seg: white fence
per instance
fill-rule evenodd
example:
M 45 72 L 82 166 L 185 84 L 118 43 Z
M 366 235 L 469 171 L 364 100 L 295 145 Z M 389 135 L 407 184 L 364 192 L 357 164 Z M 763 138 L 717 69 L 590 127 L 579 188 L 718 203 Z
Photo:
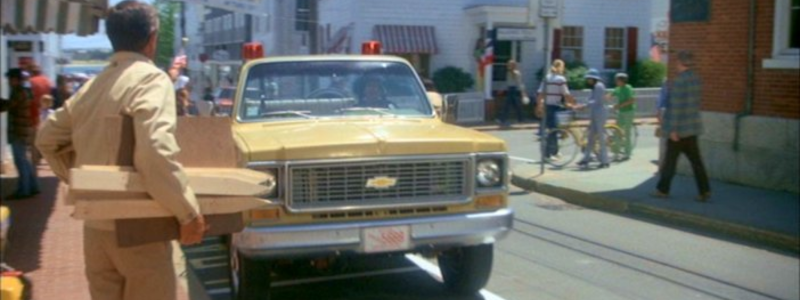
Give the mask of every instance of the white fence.
M 460 93 L 456 94 L 448 94 L 444 95 L 445 106 L 450 120 L 458 124 L 480 123 L 485 121 L 485 100 L 482 93 Z M 656 117 L 656 112 L 657 102 L 661 88 L 635 88 L 636 107 L 636 117 Z M 591 90 L 585 89 L 586 90 L 572 91 L 572 93 L 578 103 L 585 103 Z M 588 119 L 588 111 L 583 110 L 576 113 L 576 118 L 581 119 Z M 612 100 L 609 104 L 614 104 L 616 100 Z
M 636 117 L 655 117 L 657 110 L 657 103 L 661 88 L 635 88 L 636 110 Z M 572 94 L 578 103 L 585 103 L 589 95 L 590 91 L 588 88 L 584 90 L 576 91 L 572 91 Z M 584 110 L 576 112 L 576 117 L 580 119 L 588 119 L 588 111 Z M 615 104 L 617 100 L 613 100 L 608 104 Z

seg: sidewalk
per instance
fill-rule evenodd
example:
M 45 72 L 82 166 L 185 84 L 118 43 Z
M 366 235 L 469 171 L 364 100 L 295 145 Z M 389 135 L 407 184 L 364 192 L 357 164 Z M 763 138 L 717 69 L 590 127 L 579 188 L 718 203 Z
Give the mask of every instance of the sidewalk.
M 712 197 L 709 203 L 696 202 L 697 189 L 693 177 L 677 176 L 673 181 L 670 198 L 666 200 L 651 197 L 650 193 L 655 189 L 657 178 L 657 166 L 650 160 L 658 155 L 652 149 L 638 152 L 630 161 L 612 164 L 610 168 L 582 170 L 573 165 L 559 170 L 547 166 L 544 175 L 540 175 L 540 166 L 536 164 L 522 164 L 513 169 L 512 185 L 560 198 L 568 202 L 591 208 L 620 214 L 666 222 L 734 237 L 794 252 L 800 252 L 800 194 L 767 190 L 732 184 L 714 180 L 711 181 Z
M 83 239 L 82 222 L 71 217 L 72 207 L 66 205 L 57 196 L 58 180 L 47 166 L 40 166 L 39 170 L 41 194 L 29 199 L 8 201 L 3 197 L 2 205 L 9 207 L 11 212 L 11 224 L 8 235 L 8 245 L 4 254 L 5 263 L 18 270 L 23 271 L 31 283 L 30 290 L 33 300 L 64 299 L 90 299 L 87 280 L 84 274 Z M 15 187 L 16 177 L 4 175 L 0 181 L 4 191 L 8 187 Z M 188 299 L 185 286 L 178 285 L 178 299 Z M 176 266 L 180 266 L 182 253 L 175 248 Z M 183 270 L 176 270 L 177 274 Z

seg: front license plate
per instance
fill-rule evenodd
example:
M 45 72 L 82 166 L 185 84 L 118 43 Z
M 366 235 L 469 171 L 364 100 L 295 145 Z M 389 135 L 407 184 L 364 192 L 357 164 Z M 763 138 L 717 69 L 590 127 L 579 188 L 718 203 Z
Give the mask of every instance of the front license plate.
M 410 226 L 393 226 L 391 227 L 365 228 L 362 232 L 363 236 L 364 251 L 367 253 L 388 252 L 410 249 Z

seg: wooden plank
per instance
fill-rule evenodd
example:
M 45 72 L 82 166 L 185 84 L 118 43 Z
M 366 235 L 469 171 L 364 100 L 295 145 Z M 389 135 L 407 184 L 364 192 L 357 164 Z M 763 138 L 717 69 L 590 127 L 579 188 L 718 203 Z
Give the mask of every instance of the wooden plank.
M 176 136 L 177 143 L 182 150 L 175 159 L 185 167 L 210 168 L 237 168 L 237 153 L 229 118 L 195 117 L 178 117 Z M 162 218 L 120 219 L 115 221 L 118 246 L 123 247 L 130 247 L 155 242 L 179 239 L 179 226 L 175 217 L 164 217 Z M 133 166 L 134 134 L 132 128 L 123 124 L 127 121 L 118 120 L 118 127 L 110 127 L 110 139 L 115 136 L 119 137 L 118 145 L 122 145 L 115 152 L 119 154 L 117 165 L 124 166 Z M 209 215 L 205 217 L 207 224 L 211 224 L 211 229 L 205 234 L 209 236 L 227 234 L 241 231 L 244 227 L 242 213 L 219 215 Z M 122 116 L 113 116 L 110 118 L 130 118 Z
M 181 151 L 175 158 L 186 167 L 221 168 L 237 168 L 237 163 L 236 157 L 237 151 L 232 132 L 231 122 L 230 118 L 206 117 L 179 117 L 177 125 L 176 138 Z
M 72 216 L 77 219 L 90 220 L 127 219 L 144 218 L 175 217 L 172 213 L 164 208 L 155 201 L 148 199 L 110 200 L 103 200 L 96 199 L 92 200 L 78 200 L 75 205 L 75 209 Z M 270 204 L 271 202 L 261 199 L 252 197 L 205 197 L 197 199 L 201 210 L 204 215 L 210 215 L 236 213 L 240 213 L 247 210 L 262 207 Z
M 189 183 L 196 195 L 246 196 L 254 196 L 267 194 L 273 190 L 275 185 L 274 181 L 269 174 L 245 169 L 224 169 L 220 168 L 214 169 L 199 169 L 185 168 Z M 147 192 L 146 188 L 140 175 L 131 169 L 123 167 L 87 166 L 71 169 L 72 190 L 80 192 Z
M 179 230 L 180 227 L 175 217 L 165 217 L 161 218 L 123 219 L 115 221 L 118 247 L 131 247 L 156 242 L 160 242 L 179 239 L 180 235 Z M 243 213 L 232 213 L 234 214 L 210 215 L 204 215 L 205 221 L 209 225 L 209 229 L 204 236 L 212 236 L 225 235 L 242 231 L 244 228 Z

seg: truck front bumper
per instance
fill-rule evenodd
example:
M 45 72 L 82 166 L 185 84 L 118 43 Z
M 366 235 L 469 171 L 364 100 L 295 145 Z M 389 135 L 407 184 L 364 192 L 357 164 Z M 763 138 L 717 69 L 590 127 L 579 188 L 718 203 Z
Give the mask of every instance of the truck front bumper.
M 335 223 L 291 225 L 256 227 L 247 227 L 244 231 L 233 236 L 234 245 L 242 255 L 255 258 L 285 258 L 346 253 L 365 253 L 363 230 L 367 228 L 398 226 L 408 226 L 410 230 L 410 248 L 403 250 L 408 252 L 492 243 L 506 236 L 513 224 L 513 212 L 509 209 L 502 209 L 497 211 L 385 220 L 371 220 Z

